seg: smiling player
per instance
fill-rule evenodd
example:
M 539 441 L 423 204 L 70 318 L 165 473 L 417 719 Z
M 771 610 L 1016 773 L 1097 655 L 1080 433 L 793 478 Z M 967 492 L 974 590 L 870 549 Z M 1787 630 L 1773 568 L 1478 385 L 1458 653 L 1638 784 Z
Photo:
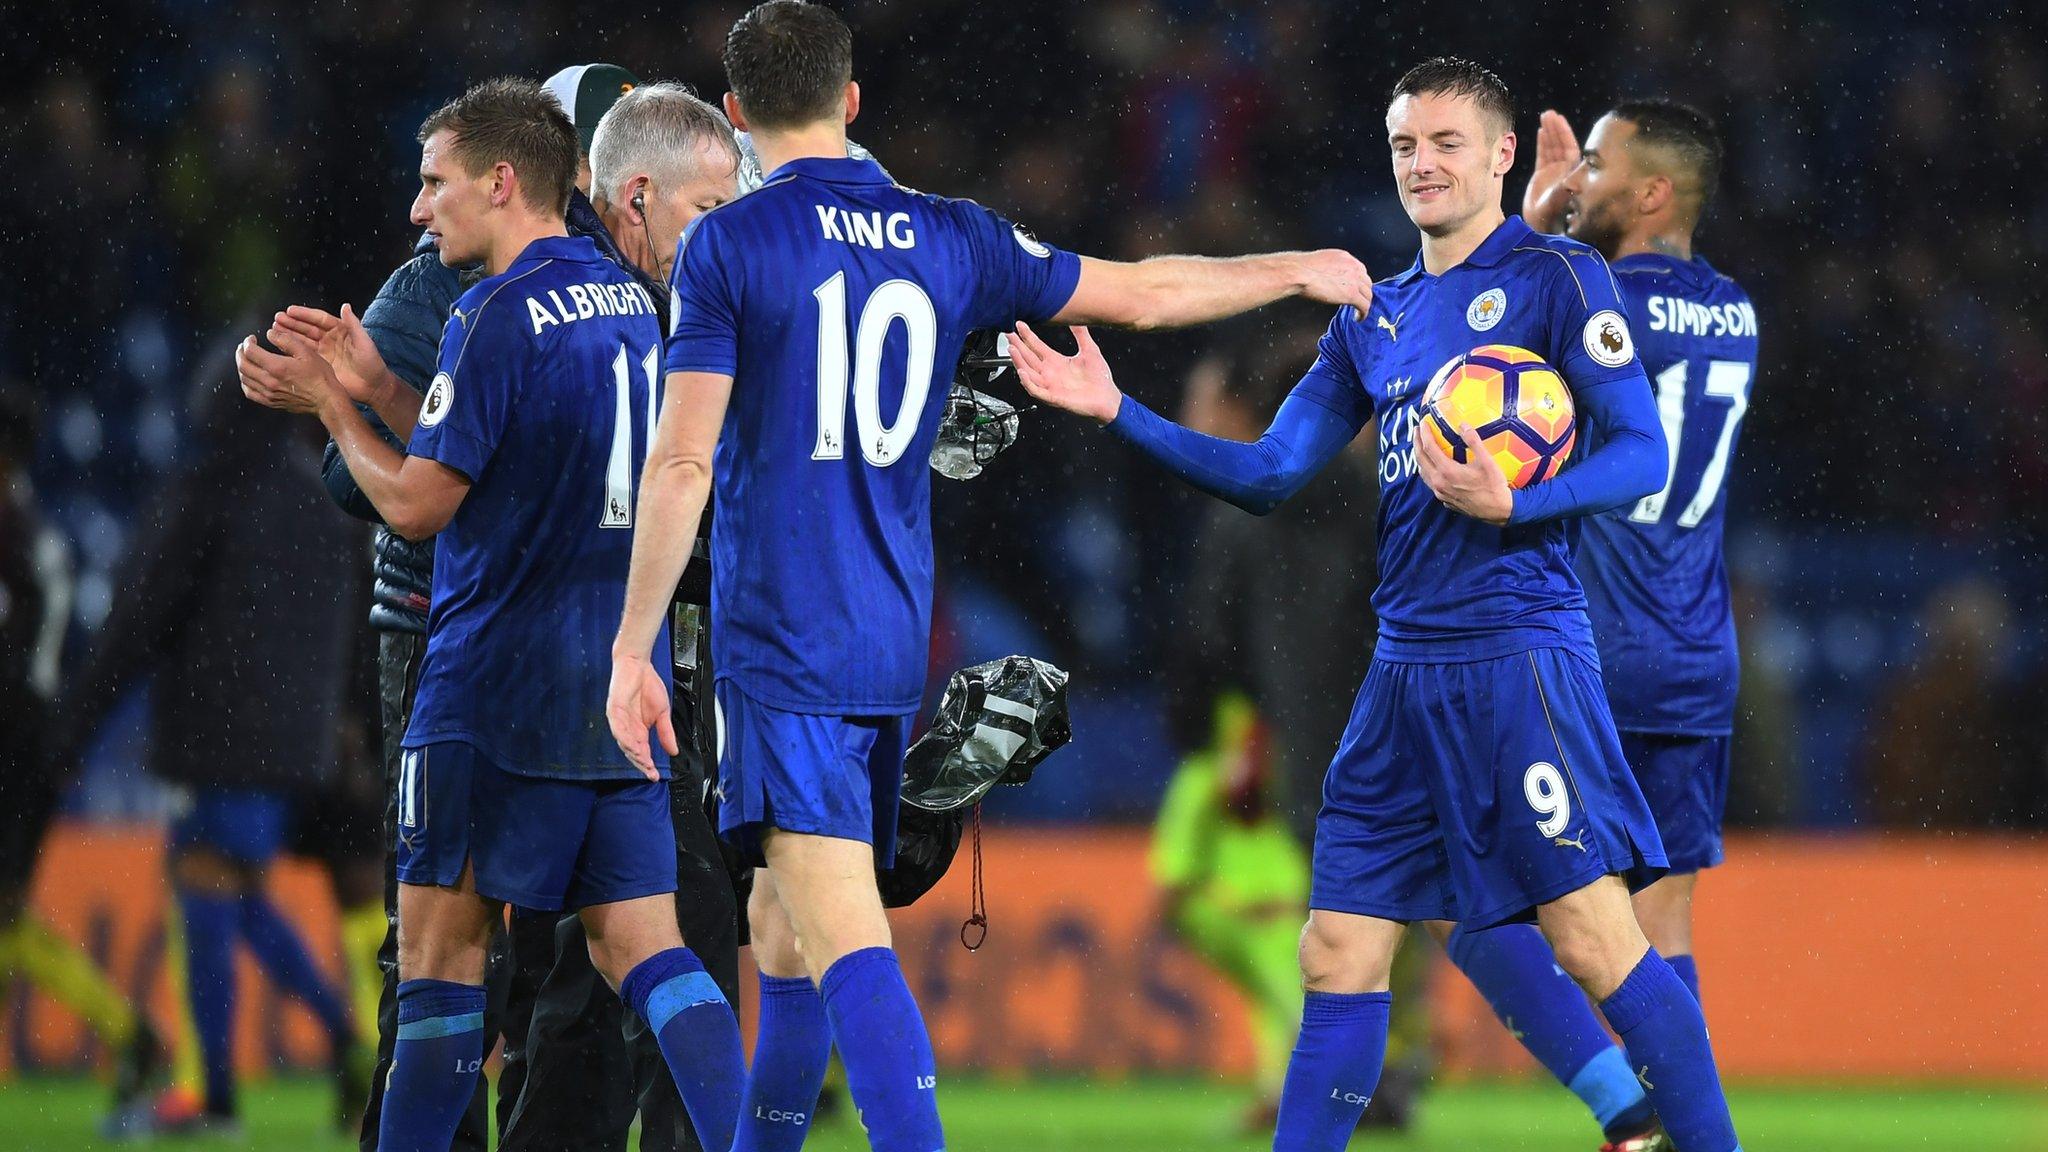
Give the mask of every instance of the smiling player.
M 1386 116 L 1393 171 L 1403 205 L 1422 235 L 1417 264 L 1377 285 L 1369 317 L 1336 316 L 1313 365 L 1258 442 L 1246 445 L 1189 433 L 1122 394 L 1084 328 L 1076 357 L 1062 357 L 1023 327 L 1011 345 L 1021 380 L 1039 400 L 1096 418 L 1185 481 L 1256 512 L 1268 511 L 1294 492 L 1371 420 L 1380 428 L 1379 646 L 1326 783 L 1314 854 L 1312 908 L 1300 949 L 1307 1003 L 1283 1094 L 1275 1150 L 1327 1152 L 1342 1148 L 1376 1084 L 1385 1047 L 1390 959 L 1408 921 L 1462 921 L 1474 929 L 1534 915 L 1562 967 L 1601 1003 L 1677 1143 L 1690 1152 L 1728 1152 L 1738 1146 L 1696 1000 L 1637 927 L 1628 893 L 1661 873 L 1666 862 L 1646 805 L 1626 766 L 1606 701 L 1583 592 L 1568 563 L 1573 520 L 1649 496 L 1667 476 L 1664 440 L 1607 265 L 1586 245 L 1538 234 L 1499 207 L 1515 144 L 1509 93 L 1489 70 L 1442 57 L 1413 68 L 1396 87 Z M 1465 464 L 1415 432 L 1427 383 L 1454 358 L 1488 342 L 1531 348 L 1566 376 L 1594 447 L 1555 479 L 1514 491 L 1467 427 Z

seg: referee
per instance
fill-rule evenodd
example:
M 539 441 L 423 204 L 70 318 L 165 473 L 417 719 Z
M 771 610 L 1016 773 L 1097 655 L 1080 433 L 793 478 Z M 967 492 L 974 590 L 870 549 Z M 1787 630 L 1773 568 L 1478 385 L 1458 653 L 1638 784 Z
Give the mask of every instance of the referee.
M 651 1035 L 620 1039 L 631 1017 L 591 966 L 578 918 L 515 912 L 508 947 L 494 949 L 487 1035 L 503 1033 L 506 1043 L 497 1110 L 501 1149 L 622 1149 L 635 1112 L 642 1116 L 642 1152 L 698 1148 Z M 570 234 L 589 237 L 665 306 L 670 297 L 658 267 L 689 219 L 703 209 L 704 179 L 730 199 L 737 161 L 729 128 L 709 107 L 669 86 L 654 85 L 627 103 L 642 109 L 625 120 L 643 130 L 612 134 L 624 144 L 614 187 L 600 187 L 592 203 L 589 158 L 600 118 L 639 84 L 631 74 L 612 64 L 565 68 L 547 81 L 578 129 L 586 160 L 567 214 Z M 378 631 L 386 798 L 386 856 L 394 850 L 398 760 L 424 650 L 434 542 L 411 543 L 383 525 L 330 442 L 323 471 L 329 492 L 349 514 L 378 524 L 374 556 L 376 580 L 371 622 Z M 702 805 L 703 759 L 679 758 L 673 768 L 672 793 L 679 861 L 678 911 L 683 933 L 731 1002 L 737 1003 L 737 902 Z M 442 264 L 430 238 L 422 237 L 412 258 L 391 275 L 360 321 L 389 370 L 417 390 L 432 376 L 448 311 L 473 279 Z M 396 1028 L 396 875 L 386 866 L 386 908 L 389 927 L 379 957 L 385 984 L 379 1015 L 378 1067 L 361 1135 L 362 1152 L 373 1152 Z M 452 1148 L 482 1152 L 489 1144 L 482 1079 Z M 683 156 L 647 156 L 649 146 L 673 145 L 678 132 L 699 144 Z M 678 630 L 677 647 L 693 664 L 697 646 L 690 633 Z M 694 716 L 683 714 L 678 729 L 690 732 Z

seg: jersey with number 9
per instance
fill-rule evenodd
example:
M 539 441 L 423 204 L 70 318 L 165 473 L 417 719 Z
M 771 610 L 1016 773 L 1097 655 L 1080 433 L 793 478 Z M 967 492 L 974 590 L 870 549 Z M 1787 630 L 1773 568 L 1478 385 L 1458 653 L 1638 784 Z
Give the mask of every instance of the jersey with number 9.
M 843 715 L 898 714 L 918 707 L 925 680 L 932 591 L 929 456 L 955 363 L 969 331 L 1047 318 L 1065 306 L 1079 280 L 1079 258 L 1051 248 L 971 201 L 943 199 L 897 186 L 872 159 L 807 158 L 781 166 L 753 193 L 698 218 L 684 235 L 674 267 L 676 310 L 665 358 L 666 371 L 730 375 L 735 383 L 715 458 L 712 630 L 715 666 L 753 699 L 790 711 Z
M 1586 520 L 1573 564 L 1585 587 L 1616 725 L 1620 730 L 1693 735 L 1724 735 L 1732 730 L 1739 664 L 1722 543 L 1726 492 L 1742 420 L 1748 408 L 1759 353 L 1755 310 L 1739 285 L 1698 258 L 1684 262 L 1657 253 L 1617 259 L 1612 265 L 1665 430 L 1671 467 L 1665 488 L 1635 504 Z

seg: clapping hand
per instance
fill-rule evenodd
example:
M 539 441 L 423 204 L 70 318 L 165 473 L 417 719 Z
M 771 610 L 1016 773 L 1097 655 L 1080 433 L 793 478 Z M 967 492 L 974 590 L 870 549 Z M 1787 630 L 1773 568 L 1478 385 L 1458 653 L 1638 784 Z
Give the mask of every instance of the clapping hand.
M 252 401 L 280 411 L 303 414 L 318 414 L 325 404 L 347 396 L 334 371 L 313 342 L 292 332 L 278 332 L 273 340 L 281 351 L 269 351 L 252 335 L 236 347 L 235 358 L 242 391 Z
M 276 314 L 267 338 L 281 347 L 285 336 L 296 336 L 313 343 L 321 359 L 326 361 L 343 391 L 355 402 L 373 404 L 388 374 L 384 360 L 350 305 L 344 304 L 338 316 L 313 307 L 294 305 Z

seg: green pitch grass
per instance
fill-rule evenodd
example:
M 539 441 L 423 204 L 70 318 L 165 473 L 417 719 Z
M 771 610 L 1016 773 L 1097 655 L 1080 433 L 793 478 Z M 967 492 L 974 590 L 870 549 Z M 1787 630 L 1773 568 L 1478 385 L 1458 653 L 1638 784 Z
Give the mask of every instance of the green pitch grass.
M 1255 1152 L 1268 1144 L 1234 1135 L 1233 1124 L 1245 1100 L 1242 1090 L 1184 1081 L 1143 1080 L 1119 1083 L 1041 1082 L 1030 1083 L 958 1082 L 940 1085 L 950 1144 L 956 1152 Z M 1733 1093 L 1733 1106 L 1749 1152 L 1891 1152 L 1911 1149 L 1950 1152 L 2048 1152 L 2048 1094 L 1996 1089 L 1835 1090 L 1746 1087 Z M 1573 1100 L 1554 1087 L 1486 1084 L 1439 1087 L 1426 1101 L 1416 1130 L 1404 1136 L 1364 1136 L 1353 1142 L 1353 1152 L 1593 1152 L 1599 1137 Z M 29 1152 L 67 1152 L 134 1147 L 101 1143 L 92 1137 L 105 1096 L 100 1086 L 84 1081 L 34 1079 L 0 1086 L 0 1148 Z M 320 1084 L 285 1081 L 251 1087 L 244 1096 L 246 1134 L 242 1140 L 158 1141 L 152 1147 L 194 1152 L 338 1152 L 355 1147 L 324 1128 L 330 1097 Z M 850 1118 L 823 1120 L 806 1147 L 821 1152 L 856 1152 L 867 1147 Z

